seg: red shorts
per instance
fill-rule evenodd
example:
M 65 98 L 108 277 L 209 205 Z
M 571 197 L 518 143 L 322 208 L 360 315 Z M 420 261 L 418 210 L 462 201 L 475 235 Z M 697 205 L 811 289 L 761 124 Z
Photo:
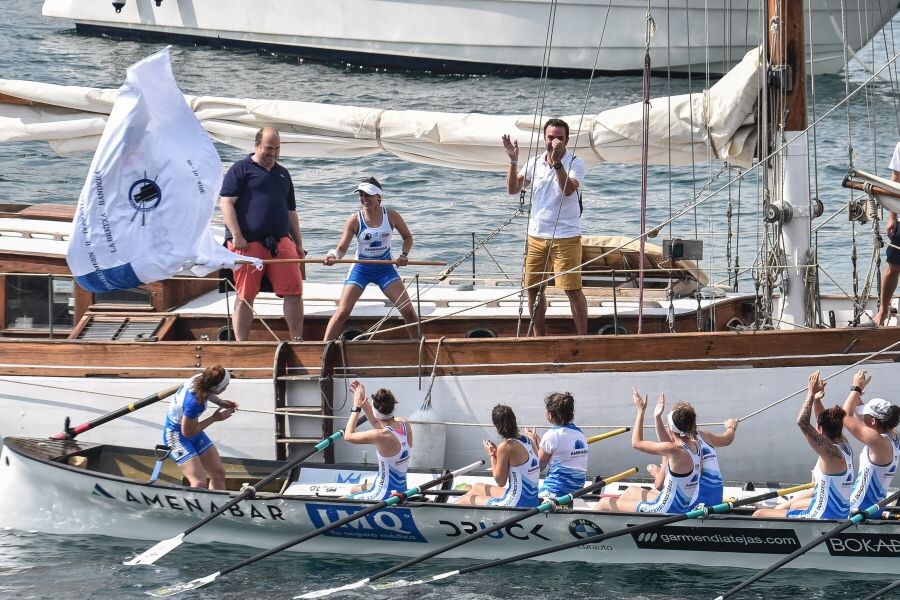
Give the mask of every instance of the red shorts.
M 235 288 L 237 293 L 243 300 L 253 301 L 259 292 L 262 279 L 264 275 L 268 278 L 276 295 L 280 296 L 302 296 L 302 279 L 299 263 L 273 263 L 264 265 L 262 270 L 258 270 L 250 265 L 243 265 L 234 271 Z M 243 250 L 237 250 L 233 248 L 233 243 L 229 240 L 228 248 L 239 255 L 257 258 L 265 260 L 274 258 L 269 250 L 262 242 L 249 242 Z M 295 259 L 299 258 L 294 241 L 290 236 L 283 236 L 278 243 L 278 259 Z

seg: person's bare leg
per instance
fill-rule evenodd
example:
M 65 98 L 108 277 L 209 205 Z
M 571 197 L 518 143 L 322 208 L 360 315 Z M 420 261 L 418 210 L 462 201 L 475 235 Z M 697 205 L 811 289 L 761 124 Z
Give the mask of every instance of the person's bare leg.
M 222 490 L 226 489 L 225 469 L 220 456 L 214 445 L 198 457 L 209 478 L 209 489 Z
M 343 289 L 339 303 L 326 328 L 324 337 L 324 341 L 329 341 L 337 338 L 345 322 L 351 313 L 353 307 L 362 294 L 364 290 L 358 286 L 351 284 L 346 284 Z
M 878 311 L 875 316 L 874 321 L 879 326 L 883 325 L 888 319 L 890 315 L 890 307 L 892 299 L 900 278 L 900 265 L 894 265 L 887 262 L 887 267 L 882 277 L 880 293 L 879 294 L 879 304 Z
M 529 313 L 531 317 L 532 325 L 532 335 L 538 337 L 545 336 L 545 322 L 546 304 L 545 291 L 541 290 L 539 303 L 535 306 L 538 296 L 539 288 L 533 287 L 528 289 L 528 303 Z
M 200 457 L 194 457 L 179 466 L 183 474 L 188 480 L 189 486 L 199 488 L 203 488 L 207 487 L 207 478 L 206 471 Z
M 399 311 L 407 325 L 412 325 L 416 323 L 418 318 L 415 310 L 412 305 L 411 301 L 402 281 L 397 280 L 387 286 L 383 291 L 385 295 Z M 417 339 L 417 329 L 411 326 L 406 328 L 408 334 L 411 339 Z
M 577 335 L 587 335 L 587 301 L 582 289 L 568 290 L 565 291 L 569 301 Z
M 298 339 L 303 339 L 304 305 L 302 296 L 292 296 L 284 296 L 283 308 L 285 319 L 289 329 L 289 333 L 292 340 Z
M 238 296 L 235 301 L 235 304 L 232 316 L 232 323 L 234 330 L 235 339 L 238 341 L 245 341 L 248 339 L 250 327 L 253 319 L 252 301 L 246 301 Z

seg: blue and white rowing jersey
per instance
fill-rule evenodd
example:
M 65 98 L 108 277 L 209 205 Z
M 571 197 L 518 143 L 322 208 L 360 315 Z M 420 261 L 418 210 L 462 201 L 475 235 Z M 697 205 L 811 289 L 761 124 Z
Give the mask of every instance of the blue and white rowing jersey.
M 383 456 L 376 450 L 378 461 L 378 472 L 372 486 L 366 490 L 350 495 L 349 498 L 359 500 L 374 500 L 379 501 L 387 499 L 393 491 L 402 492 L 407 491 L 407 471 L 411 454 L 411 447 L 408 442 L 407 424 L 401 420 L 397 425 L 397 429 L 390 427 L 385 428 L 396 437 L 400 444 L 400 449 L 395 455 L 388 457 Z
M 698 432 L 697 439 L 700 445 L 701 459 L 701 472 L 698 495 L 696 502 L 698 505 L 702 503 L 705 507 L 710 507 L 721 503 L 723 499 L 723 481 L 715 448 L 706 443 Z
M 787 514 L 787 518 L 847 519 L 849 513 L 850 505 L 849 500 L 854 480 L 852 448 L 846 441 L 832 444 L 839 449 L 845 461 L 846 469 L 842 473 L 828 475 L 822 472 L 818 460 L 812 472 L 814 484 L 813 495 L 807 508 L 802 510 L 790 510 Z
M 539 446 L 542 451 L 551 456 L 548 472 L 539 489 L 541 496 L 560 496 L 576 491 L 584 486 L 588 462 L 588 445 L 584 434 L 575 424 L 569 423 L 564 425 L 553 427 L 542 436 Z
M 389 221 L 387 208 L 382 206 L 382 223 L 377 227 L 371 227 L 366 223 L 362 210 L 358 211 L 359 231 L 357 235 L 357 259 L 391 260 L 391 246 L 392 228 Z
M 893 436 L 889 433 L 880 434 L 891 442 L 893 453 L 892 460 L 884 465 L 877 465 L 871 462 L 868 447 L 864 448 L 859 460 L 859 472 L 850 495 L 850 509 L 858 509 L 863 510 L 884 499 L 887 495 L 887 491 L 896 472 L 900 458 L 900 435 L 895 431 Z
M 666 461 L 666 469 L 665 478 L 658 495 L 654 500 L 639 503 L 636 508 L 636 512 L 661 513 L 682 513 L 691 510 L 696 503 L 699 491 L 699 482 L 701 474 L 701 443 L 697 440 L 697 452 L 692 451 L 688 444 L 682 442 L 681 447 L 690 456 L 692 463 L 691 471 L 685 474 L 676 474 L 671 471 L 671 461 Z
M 191 419 L 198 419 L 206 409 L 208 403 L 199 401 L 191 388 L 197 376 L 194 376 L 181 385 L 170 402 L 166 417 L 165 425 L 165 429 L 180 432 L 181 428 L 182 417 L 186 416 Z
M 538 506 L 538 484 L 540 472 L 540 466 L 538 458 L 533 449 L 531 442 L 524 436 L 515 439 L 526 448 L 528 456 L 525 462 L 517 466 L 509 466 L 507 486 L 504 495 L 500 498 L 493 498 L 488 501 L 489 506 L 517 507 L 532 508 Z

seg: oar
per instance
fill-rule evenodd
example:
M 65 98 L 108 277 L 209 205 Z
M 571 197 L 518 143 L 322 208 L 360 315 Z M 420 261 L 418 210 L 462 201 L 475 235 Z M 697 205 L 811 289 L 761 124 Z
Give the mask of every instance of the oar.
M 586 439 L 587 443 L 589 444 L 605 439 L 624 433 L 628 432 L 632 429 L 629 427 L 621 427 L 605 433 L 592 436 Z
M 359 519 L 367 515 L 393 505 L 401 503 L 408 497 L 416 495 L 426 489 L 439 485 L 455 477 L 466 473 L 484 464 L 484 460 L 480 460 L 471 464 L 451 472 L 446 473 L 422 485 L 408 489 L 401 494 L 396 494 L 385 500 L 378 502 L 363 509 L 294 539 L 209 575 L 186 582 L 182 582 L 147 592 L 150 596 L 159 597 L 165 597 L 196 589 L 211 583 L 221 576 L 263 559 L 327 532 Z
M 64 427 L 64 431 L 54 435 L 50 439 L 64 440 L 62 439 L 74 439 L 77 435 L 125 415 L 147 406 L 174 394 L 181 387 L 181 383 L 155 393 L 140 400 L 129 404 L 121 408 L 84 423 L 73 428 L 70 427 L 70 421 L 69 417 L 65 417 Z
M 875 600 L 888 593 L 900 587 L 900 580 L 899 580 L 885 587 L 878 590 L 872 594 L 862 599 L 863 600 Z
M 841 524 L 809 542 L 789 555 L 744 581 L 716 598 L 716 600 L 722 600 L 749 586 L 756 581 L 762 578 L 841 532 L 865 520 L 891 502 L 900 497 L 900 489 L 886 498 L 860 512 L 858 512 Z
M 327 596 L 338 592 L 352 590 L 390 575 L 407 567 L 414 565 L 451 550 L 487 535 L 536 515 L 570 503 L 573 499 L 600 489 L 609 484 L 634 474 L 638 471 L 637 467 L 625 471 L 580 489 L 570 494 L 548 499 L 536 507 L 477 532 L 411 559 L 359 581 L 336 588 L 315 591 L 294 597 L 300 599 L 317 598 Z
M 397 259 L 335 259 L 334 264 L 357 264 L 380 265 L 398 265 Z M 269 259 L 262 260 L 263 264 L 282 263 L 315 264 L 324 264 L 324 256 L 323 258 Z M 407 266 L 446 266 L 446 262 L 438 261 L 408 260 Z
M 263 488 L 284 473 L 292 469 L 315 454 L 326 448 L 344 436 L 344 430 L 340 430 L 316 444 L 313 448 L 280 467 L 262 479 L 253 486 L 247 486 L 236 496 L 200 521 L 176 536 L 159 542 L 149 549 L 130 560 L 123 562 L 124 565 L 150 565 L 182 544 L 185 537 L 225 512 L 246 498 L 254 496 L 258 488 Z M 357 422 L 357 427 L 366 421 L 365 415 L 361 415 Z
M 428 583 L 448 578 L 457 575 L 461 575 L 536 557 L 576 547 L 587 544 L 591 544 L 633 533 L 637 533 L 684 520 L 701 518 L 709 515 L 729 512 L 733 508 L 789 494 L 812 487 L 814 483 L 808 483 L 790 488 L 774 491 L 743 499 L 730 502 L 725 502 L 709 507 L 699 508 L 686 513 L 674 515 L 632 527 L 627 527 L 607 533 L 593 535 L 566 543 L 468 567 L 435 575 L 424 579 L 408 582 L 395 582 L 374 587 L 401 587 Z

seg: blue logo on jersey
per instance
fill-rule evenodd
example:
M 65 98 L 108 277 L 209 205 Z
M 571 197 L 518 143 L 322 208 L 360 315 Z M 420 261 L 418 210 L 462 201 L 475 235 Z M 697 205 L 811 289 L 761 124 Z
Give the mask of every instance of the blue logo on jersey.
M 401 454 L 398 460 L 398 462 L 406 460 L 409 456 L 409 452 L 406 450 L 404 450 Z
M 538 464 L 538 463 L 537 459 L 534 458 L 531 460 L 530 467 L 532 467 L 532 468 L 537 466 Z
M 580 439 L 579 439 L 575 441 L 574 446 L 575 449 L 578 450 L 586 448 L 586 445 L 584 441 Z
M 345 476 L 339 472 L 336 479 L 336 483 L 349 483 L 358 484 L 361 479 L 361 473 L 351 473 Z
M 415 524 L 412 512 L 406 508 L 388 508 L 372 513 L 323 534 L 327 536 L 392 541 L 417 542 L 426 543 L 426 541 Z M 361 511 L 368 507 L 363 505 L 340 505 L 307 503 L 306 508 L 313 526 L 317 528 L 336 522 L 343 518 Z

